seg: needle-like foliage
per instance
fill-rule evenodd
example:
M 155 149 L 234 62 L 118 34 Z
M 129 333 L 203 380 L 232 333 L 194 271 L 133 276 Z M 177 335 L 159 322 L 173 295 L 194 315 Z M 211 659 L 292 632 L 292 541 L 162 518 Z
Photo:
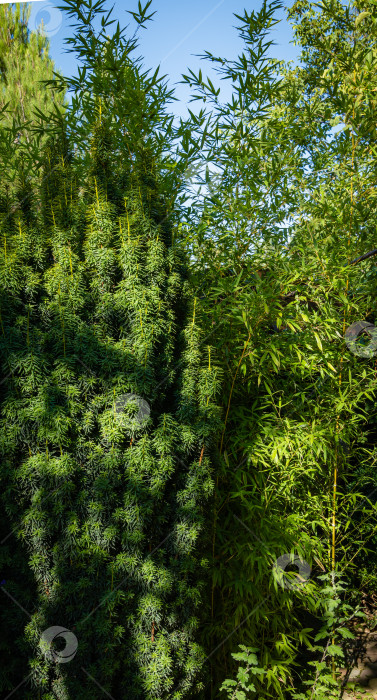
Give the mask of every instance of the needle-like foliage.
M 101 698 L 104 691 L 120 698 L 191 698 L 204 688 L 202 666 L 204 655 L 197 634 L 204 576 L 208 565 L 201 552 L 209 498 L 214 488 L 210 453 L 220 417 L 214 401 L 220 385 L 211 348 L 204 344 L 193 302 L 188 295 L 186 264 L 159 180 L 160 161 L 151 141 L 144 143 L 119 167 L 112 116 L 101 93 L 90 128 L 88 168 L 77 167 L 66 130 L 51 134 L 44 153 L 44 172 L 36 225 L 29 226 L 20 213 L 1 222 L 1 352 L 4 382 L 2 387 L 1 448 L 4 465 L 3 483 L 16 536 L 25 546 L 36 589 L 25 634 L 30 647 L 30 682 L 40 698 Z M 61 625 L 77 639 L 77 652 L 69 662 L 57 664 L 42 640 L 46 630 Z M 130 83 L 136 84 L 137 66 L 127 66 Z M 114 169 L 119 175 L 122 186 L 114 180 Z

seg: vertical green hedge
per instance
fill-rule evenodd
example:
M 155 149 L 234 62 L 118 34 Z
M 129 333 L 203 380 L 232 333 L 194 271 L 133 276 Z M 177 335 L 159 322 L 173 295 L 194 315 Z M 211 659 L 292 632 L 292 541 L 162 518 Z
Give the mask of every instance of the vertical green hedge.
M 122 190 L 111 178 L 111 127 L 102 109 L 92 130 L 90 165 L 85 183 L 77 182 L 67 137 L 51 139 L 46 150 L 45 179 L 41 191 L 37 226 L 28 226 L 21 214 L 1 222 L 1 355 L 4 380 L 0 427 L 0 446 L 4 464 L 3 485 L 17 539 L 26 547 L 36 593 L 29 605 L 31 621 L 25 620 L 32 685 L 40 698 L 101 698 L 104 691 L 126 698 L 186 698 L 201 692 L 203 651 L 197 641 L 198 616 L 207 564 L 199 552 L 208 501 L 213 489 L 213 468 L 208 454 L 220 419 L 215 403 L 219 380 L 209 349 L 202 349 L 202 339 L 189 298 L 184 259 L 173 239 L 174 231 L 158 188 L 158 178 L 151 148 L 124 166 Z M 67 663 L 55 663 L 40 640 L 44 631 L 60 624 L 77 636 L 77 654 Z M 137 418 L 140 399 L 147 409 L 141 422 Z

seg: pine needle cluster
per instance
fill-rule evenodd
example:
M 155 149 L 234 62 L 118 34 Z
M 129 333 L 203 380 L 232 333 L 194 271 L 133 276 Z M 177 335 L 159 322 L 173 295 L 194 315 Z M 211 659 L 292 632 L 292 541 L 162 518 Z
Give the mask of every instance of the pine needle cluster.
M 27 644 L 32 686 L 40 698 L 100 698 L 104 691 L 126 698 L 185 698 L 201 691 L 204 653 L 196 639 L 206 566 L 200 547 L 208 500 L 213 490 L 213 473 L 209 453 L 220 419 L 215 402 L 220 380 L 209 350 L 203 350 L 201 333 L 189 297 L 184 256 L 173 239 L 174 230 L 158 188 L 157 167 L 151 151 L 126 164 L 117 184 L 111 172 L 111 124 L 100 102 L 91 140 L 91 165 L 84 183 L 78 180 L 67 136 L 51 137 L 47 145 L 43 181 L 33 219 L 27 221 L 21 212 L 3 215 L 0 225 L 1 308 L 0 345 L 2 367 L 0 445 L 3 462 L 2 486 L 13 533 L 24 549 L 36 592 L 29 604 L 30 619 L 19 641 Z M 77 639 L 77 652 L 68 663 L 56 663 L 41 641 L 44 630 L 59 625 L 71 631 Z M 5 586 L 11 595 L 18 596 L 12 567 Z

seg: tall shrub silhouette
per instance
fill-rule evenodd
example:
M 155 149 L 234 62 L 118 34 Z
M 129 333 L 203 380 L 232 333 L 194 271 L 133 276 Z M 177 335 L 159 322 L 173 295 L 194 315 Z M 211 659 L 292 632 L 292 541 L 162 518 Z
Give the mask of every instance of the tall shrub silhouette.
M 29 647 L 29 681 L 42 698 L 100 698 L 104 691 L 132 698 L 185 698 L 202 692 L 204 653 L 196 639 L 206 566 L 200 543 L 205 534 L 206 506 L 214 485 L 209 454 L 220 416 L 214 402 L 219 380 L 210 346 L 204 348 L 195 310 L 189 296 L 184 256 L 174 239 L 176 225 L 160 182 L 161 156 L 152 138 L 141 140 L 133 156 L 119 158 L 118 128 L 111 110 L 105 108 L 104 83 L 95 100 L 95 119 L 84 127 L 91 149 L 76 168 L 71 131 L 65 126 L 59 134 L 52 129 L 46 148 L 36 227 L 29 226 L 21 214 L 1 223 L 1 347 L 4 382 L 1 418 L 1 450 L 5 465 L 4 490 L 16 536 L 25 544 L 36 589 L 25 634 Z M 59 647 L 46 648 L 44 632 L 61 625 L 77 638 L 77 650 L 68 663 L 58 663 Z M 148 88 L 136 65 L 127 62 L 127 80 Z

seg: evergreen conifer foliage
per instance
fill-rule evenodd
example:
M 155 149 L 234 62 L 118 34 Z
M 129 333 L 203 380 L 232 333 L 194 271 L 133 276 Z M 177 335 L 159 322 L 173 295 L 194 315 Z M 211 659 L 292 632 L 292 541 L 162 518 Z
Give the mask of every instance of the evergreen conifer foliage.
M 15 195 L 19 206 L 29 206 L 32 195 L 32 187 L 38 179 L 38 169 L 40 148 L 47 138 L 45 133 L 39 140 L 31 131 L 30 126 L 40 122 L 35 110 L 54 110 L 58 113 L 63 113 L 67 105 L 64 99 L 64 91 L 59 94 L 47 89 L 43 81 L 53 76 L 55 66 L 49 55 L 49 39 L 41 33 L 40 28 L 35 31 L 27 28 L 32 6 L 26 3 L 7 3 L 0 6 L 0 124 L 1 131 L 0 148 L 0 159 L 2 166 L 2 175 L 0 189 L 0 199 L 9 197 L 13 202 Z
M 0 357 L 1 363 L 0 404 L 8 399 L 8 415 L 17 420 L 5 421 L 1 433 L 2 466 L 0 480 L 2 517 L 0 526 L 1 536 L 0 560 L 3 592 L 0 603 L 0 614 L 4 633 L 1 640 L 1 650 L 0 691 L 11 691 L 30 670 L 27 663 L 29 650 L 24 637 L 24 629 L 27 622 L 27 612 L 33 609 L 36 591 L 36 582 L 27 563 L 27 552 L 23 542 L 15 539 L 19 524 L 20 511 L 15 499 L 14 484 L 14 466 L 23 450 L 27 450 L 36 433 L 36 423 L 32 420 L 27 421 L 27 403 L 44 373 L 44 359 L 41 353 L 41 330 L 38 326 L 38 310 L 43 296 L 42 287 L 43 274 L 48 265 L 49 253 L 46 231 L 40 224 L 37 213 L 30 202 L 21 202 L 19 208 L 10 207 L 9 200 L 0 214 L 1 256 L 0 309 Z
M 209 455 L 220 417 L 215 402 L 219 381 L 210 348 L 204 352 L 196 315 L 189 302 L 184 260 L 173 238 L 173 227 L 158 188 L 158 168 L 150 142 L 124 169 L 123 213 L 119 214 L 119 190 L 112 202 L 102 163 L 111 162 L 112 148 L 110 123 L 101 106 L 92 134 L 91 166 L 85 184 L 76 182 L 66 140 L 51 140 L 46 151 L 46 174 L 59 161 L 62 168 L 53 170 L 54 186 L 42 189 L 38 236 L 20 216 L 21 231 L 32 240 L 31 250 L 43 246 L 43 265 L 34 260 L 27 266 L 20 248 L 11 266 L 4 247 L 9 225 L 2 228 L 1 292 L 8 311 L 3 317 L 2 347 L 3 375 L 10 366 L 13 373 L 4 384 L 1 421 L 1 451 L 6 466 L 5 499 L 12 503 L 12 523 L 26 548 L 37 591 L 30 610 L 32 620 L 25 619 L 33 694 L 38 688 L 39 698 L 101 698 L 104 691 L 117 697 L 174 699 L 197 696 L 203 688 L 202 669 L 204 653 L 197 642 L 198 613 L 206 567 L 198 546 L 205 530 L 206 506 L 214 485 Z M 45 631 L 57 626 L 65 627 L 77 642 L 75 653 L 63 664 L 56 642 L 46 648 Z M 33 291 L 32 313 L 27 295 Z M 78 195 L 80 183 L 87 194 Z M 98 141 L 103 151 L 98 158 Z

